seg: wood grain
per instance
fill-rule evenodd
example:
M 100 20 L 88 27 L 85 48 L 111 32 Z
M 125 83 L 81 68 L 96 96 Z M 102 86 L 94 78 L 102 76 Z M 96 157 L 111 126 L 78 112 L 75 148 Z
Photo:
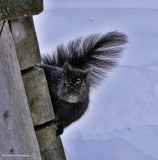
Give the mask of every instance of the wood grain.
M 7 159 L 16 160 L 20 159 L 25 160 L 41 160 L 39 149 L 37 142 L 36 136 L 34 130 L 30 112 L 24 88 L 19 65 L 16 53 L 14 41 L 12 37 L 8 21 L 0 22 L 1 29 L 0 32 L 0 128 L 1 126 L 0 133 L 0 158 L 3 160 L 9 160 Z M 15 156 L 16 157 L 7 157 L 4 155 L 12 155 L 18 155 L 25 156 L 20 158 Z
M 49 125 L 51 126 L 48 126 L 44 128 L 42 128 L 37 131 L 36 132 L 37 137 L 41 153 L 42 159 L 43 160 L 66 160 L 66 159 L 63 147 L 61 140 L 59 136 L 57 138 L 56 135 L 56 131 L 57 127 L 53 125 Z
M 15 44 L 17 55 L 18 57 L 21 70 L 27 69 L 28 68 L 32 66 L 33 66 L 41 61 L 40 53 L 37 39 L 36 34 L 32 17 L 28 17 L 26 18 L 22 18 L 15 20 L 11 20 L 10 22 L 9 20 L 11 29 Z
M 35 67 L 33 67 L 27 71 L 23 72 L 22 76 L 24 83 L 26 93 L 28 100 L 31 113 L 34 125 L 38 125 L 43 124 L 55 118 L 53 109 L 50 97 L 47 83 L 43 69 Z

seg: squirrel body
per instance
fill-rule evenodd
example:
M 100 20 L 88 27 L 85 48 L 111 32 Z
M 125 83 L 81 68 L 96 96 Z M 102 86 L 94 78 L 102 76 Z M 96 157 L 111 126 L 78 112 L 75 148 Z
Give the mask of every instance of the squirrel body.
M 82 37 L 69 42 L 67 46 L 61 45 L 57 47 L 57 51 L 52 54 L 44 55 L 42 58 L 42 63 L 38 66 L 44 69 L 53 106 L 56 118 L 56 122 L 58 127 L 57 134 L 58 135 L 62 134 L 65 127 L 78 120 L 85 112 L 88 109 L 90 89 L 98 85 L 104 76 L 106 76 L 108 71 L 112 68 L 116 66 L 116 58 L 118 58 L 122 52 L 123 48 L 121 47 L 127 42 L 127 38 L 125 34 L 118 32 L 111 32 L 102 35 L 98 34 L 94 34 L 83 39 Z

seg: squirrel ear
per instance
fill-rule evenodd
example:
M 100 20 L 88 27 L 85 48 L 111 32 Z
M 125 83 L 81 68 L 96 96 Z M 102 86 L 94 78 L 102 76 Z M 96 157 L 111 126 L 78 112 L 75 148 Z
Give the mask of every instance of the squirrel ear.
M 67 61 L 66 61 L 63 66 L 64 73 L 65 72 L 70 71 L 72 68 L 70 64 L 69 65 Z
M 91 73 L 91 69 L 85 69 L 84 72 L 85 76 L 88 77 L 89 77 Z

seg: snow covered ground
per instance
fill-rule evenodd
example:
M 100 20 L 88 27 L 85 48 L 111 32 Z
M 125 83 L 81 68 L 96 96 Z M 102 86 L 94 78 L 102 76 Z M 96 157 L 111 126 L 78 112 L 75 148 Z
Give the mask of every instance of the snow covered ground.
M 126 33 L 129 38 L 129 42 L 125 49 L 124 54 L 119 61 L 119 67 L 115 68 L 98 88 L 91 93 L 91 101 L 88 112 L 82 117 L 82 119 L 67 128 L 62 136 L 63 143 L 68 156 L 68 160 L 148 160 L 158 160 L 158 55 L 158 8 L 158 2 L 153 0 L 149 2 L 145 2 L 141 0 L 137 1 L 127 1 L 130 3 L 123 3 L 124 0 L 115 1 L 101 0 L 97 1 L 93 0 L 89 5 L 88 0 L 75 1 L 69 0 L 65 1 L 61 0 L 45 1 L 46 11 L 35 17 L 35 21 L 36 29 L 41 51 L 42 54 L 52 51 L 57 44 L 64 43 L 78 36 L 85 36 L 94 33 L 104 33 L 116 30 Z M 137 8 L 130 8 L 135 6 L 135 3 Z M 113 7 L 120 7 L 118 8 L 111 8 Z

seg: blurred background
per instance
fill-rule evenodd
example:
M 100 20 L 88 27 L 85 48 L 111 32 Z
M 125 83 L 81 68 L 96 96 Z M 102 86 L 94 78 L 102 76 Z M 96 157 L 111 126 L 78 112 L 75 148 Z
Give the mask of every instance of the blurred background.
M 123 56 L 119 59 L 119 63 L 118 67 L 109 72 L 108 76 L 103 83 L 91 92 L 89 109 L 81 119 L 73 124 L 65 130 L 62 139 L 68 160 L 158 160 L 158 55 L 158 1 L 154 0 L 147 1 L 141 0 L 113 0 L 44 0 L 45 9 L 40 15 L 34 16 L 35 25 L 40 48 L 41 54 L 49 53 L 54 50 L 58 44 L 62 43 L 66 44 L 68 41 L 78 37 L 96 33 L 106 33 L 112 31 L 119 31 L 124 33 L 128 36 L 129 42 L 125 48 Z

